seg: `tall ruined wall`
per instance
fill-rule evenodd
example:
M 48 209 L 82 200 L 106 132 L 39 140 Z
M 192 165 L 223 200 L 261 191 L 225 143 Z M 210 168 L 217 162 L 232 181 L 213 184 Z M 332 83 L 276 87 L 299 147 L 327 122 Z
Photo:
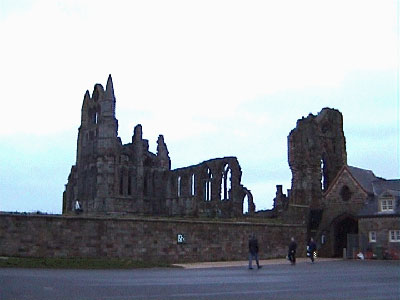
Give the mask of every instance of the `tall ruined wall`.
M 327 189 L 343 165 L 347 165 L 347 158 L 344 133 L 343 130 L 343 118 L 341 113 L 337 110 L 328 108 L 324 108 L 317 116 L 311 114 L 306 118 L 298 119 L 296 128 L 291 131 L 288 137 L 288 159 L 290 168 L 292 172 L 292 182 L 289 209 L 294 214 L 304 214 L 309 208 L 314 209 L 321 208 L 322 192 Z
M 166 204 L 167 215 L 177 216 L 216 217 L 237 217 L 243 215 L 243 206 L 250 204 L 249 215 L 253 214 L 255 208 L 250 191 L 244 188 L 241 184 L 241 178 L 242 172 L 238 161 L 236 157 L 226 157 L 208 160 L 197 165 L 177 169 L 170 172 Z M 244 199 L 247 194 L 248 198 L 249 204 L 244 203 Z
M 305 226 L 293 225 L 284 225 L 240 222 L 240 223 L 198 221 L 194 220 L 180 220 L 105 218 L 87 218 L 52 216 L 38 216 L 0 215 L 0 256 L 43 257 L 127 257 L 139 260 L 154 261 L 163 261 L 175 263 L 182 262 L 214 261 L 223 260 L 246 260 L 248 255 L 248 238 L 251 233 L 255 233 L 260 241 L 260 259 L 283 257 L 287 254 L 287 244 L 292 235 L 298 240 L 300 254 L 305 249 L 306 231 Z M 177 240 L 178 234 L 182 234 L 185 238 L 185 243 L 179 244 Z

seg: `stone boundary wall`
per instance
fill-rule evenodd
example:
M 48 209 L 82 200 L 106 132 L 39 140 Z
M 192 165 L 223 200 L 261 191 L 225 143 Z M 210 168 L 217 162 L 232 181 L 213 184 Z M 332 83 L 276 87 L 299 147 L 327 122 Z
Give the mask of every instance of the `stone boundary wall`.
M 121 218 L 71 217 L 47 215 L 24 215 L 2 214 L 0 218 L 0 256 L 37 257 L 127 257 L 139 260 L 156 261 L 164 261 L 173 263 L 230 260 L 246 260 L 248 256 L 248 238 L 251 233 L 255 233 L 258 239 L 260 247 L 259 259 L 285 257 L 287 253 L 287 246 L 292 235 L 298 242 L 299 255 L 305 251 L 306 227 L 302 225 L 274 224 L 243 222 L 186 220 L 143 218 Z M 184 243 L 178 243 L 178 237 L 181 233 L 184 237 Z

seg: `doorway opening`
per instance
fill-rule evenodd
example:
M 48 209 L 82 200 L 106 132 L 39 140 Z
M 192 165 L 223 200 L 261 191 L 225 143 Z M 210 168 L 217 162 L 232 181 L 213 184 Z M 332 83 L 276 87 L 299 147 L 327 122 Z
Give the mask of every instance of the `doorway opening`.
M 334 257 L 343 257 L 343 249 L 347 247 L 347 243 L 348 239 L 347 238 L 349 234 L 358 234 L 358 224 L 357 219 L 351 216 L 347 216 L 342 219 L 335 224 L 334 229 Z

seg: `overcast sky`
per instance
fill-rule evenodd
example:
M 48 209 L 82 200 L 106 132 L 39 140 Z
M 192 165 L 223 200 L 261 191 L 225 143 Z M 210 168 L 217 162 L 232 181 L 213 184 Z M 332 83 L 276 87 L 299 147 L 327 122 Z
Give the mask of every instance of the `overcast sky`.
M 324 106 L 339 109 L 343 115 L 349 165 L 372 170 L 376 175 L 389 179 L 399 177 L 399 1 L 392 0 L 334 1 L 164 1 L 36 1 L 0 0 L 0 100 L 2 105 L 0 123 L 0 211 L 38 211 L 61 214 L 63 192 L 71 166 L 75 164 L 76 144 L 83 96 L 86 90 L 92 91 L 95 83 L 106 85 L 108 75 L 112 74 L 116 98 L 116 116 L 119 122 L 119 135 L 124 143 L 130 143 L 134 125 L 142 123 L 143 137 L 149 140 L 151 152 L 156 152 L 157 135 L 163 134 L 169 150 L 173 168 L 188 166 L 216 157 L 237 156 L 243 172 L 242 183 L 252 191 L 257 210 L 271 208 L 277 184 L 283 184 L 284 191 L 290 187 L 291 174 L 287 160 L 287 137 L 300 117 L 319 113 Z

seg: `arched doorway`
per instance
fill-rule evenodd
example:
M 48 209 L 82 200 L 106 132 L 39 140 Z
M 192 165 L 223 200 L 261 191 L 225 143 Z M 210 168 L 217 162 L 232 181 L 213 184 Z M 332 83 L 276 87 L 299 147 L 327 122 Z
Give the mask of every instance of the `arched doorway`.
M 338 218 L 334 225 L 334 257 L 343 257 L 343 249 L 348 247 L 347 243 L 348 239 L 348 234 L 358 234 L 358 223 L 356 218 L 352 216 L 348 215 L 344 216 Z

